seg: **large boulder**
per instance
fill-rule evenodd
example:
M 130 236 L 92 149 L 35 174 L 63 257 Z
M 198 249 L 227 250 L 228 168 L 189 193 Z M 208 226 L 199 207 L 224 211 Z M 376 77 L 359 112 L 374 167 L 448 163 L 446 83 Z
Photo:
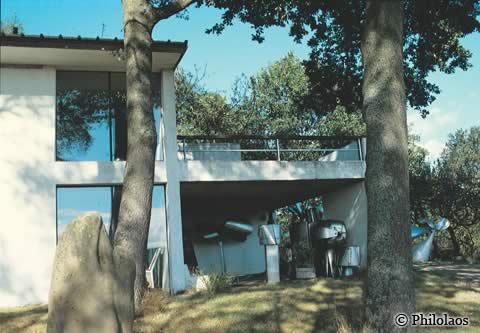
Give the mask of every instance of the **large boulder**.
M 124 333 L 132 332 L 134 313 L 133 284 L 135 272 L 133 263 L 121 262 L 114 253 L 100 215 L 96 213 L 91 212 L 77 218 L 68 225 L 60 238 L 56 250 L 51 285 L 49 293 L 48 320 L 48 333 L 66 332 L 71 333 L 81 332 Z

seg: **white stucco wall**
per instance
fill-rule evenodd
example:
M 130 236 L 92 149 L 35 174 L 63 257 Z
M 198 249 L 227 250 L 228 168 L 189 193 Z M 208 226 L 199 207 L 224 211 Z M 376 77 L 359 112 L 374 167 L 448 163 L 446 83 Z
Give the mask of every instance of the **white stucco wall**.
M 0 220 L 2 224 L 0 231 L 0 306 L 11 306 L 47 302 L 50 283 L 51 271 L 56 245 L 56 185 L 103 185 L 122 184 L 125 162 L 92 161 L 78 162 L 55 162 L 55 117 L 56 73 L 54 68 L 0 68 L 0 151 L 2 155 L 0 159 Z M 164 161 L 156 161 L 155 172 L 155 183 L 166 184 L 166 170 Z M 159 241 L 165 243 L 165 235 L 158 235 Z M 173 94 L 173 84 L 168 93 Z
M 49 286 L 56 239 L 56 227 L 55 184 L 53 174 L 54 163 L 55 85 L 55 71 L 51 69 L 24 69 L 0 68 L 0 75 L 0 169 L 0 220 L 2 224 L 0 231 L 0 306 L 9 306 L 33 303 L 46 302 Z
M 267 213 L 244 218 L 241 222 L 249 223 L 254 227 L 253 231 L 244 242 L 228 241 L 224 241 L 224 250 L 226 266 L 226 272 L 230 274 L 243 275 L 260 273 L 265 271 L 265 250 L 264 246 L 260 245 L 258 235 L 258 225 L 267 224 Z M 204 274 L 208 274 L 214 272 L 221 272 L 221 260 L 219 246 L 216 241 L 194 241 L 193 245 L 200 271 Z
M 344 221 L 347 229 L 347 246 L 360 246 L 361 266 L 362 269 L 366 268 L 367 256 L 367 201 L 365 187 L 365 182 L 361 181 L 344 187 L 336 191 L 328 193 L 323 196 L 325 213 L 324 216 L 327 219 L 334 219 Z

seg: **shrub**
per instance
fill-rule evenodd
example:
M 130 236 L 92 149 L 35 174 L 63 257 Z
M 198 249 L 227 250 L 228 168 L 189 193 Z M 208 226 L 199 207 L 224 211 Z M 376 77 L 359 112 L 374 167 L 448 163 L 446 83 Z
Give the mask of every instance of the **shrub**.
M 229 289 L 236 283 L 236 278 L 230 275 L 221 273 L 212 273 L 210 274 L 201 276 L 202 281 L 205 286 L 208 295 L 214 295 L 220 292 L 225 291 Z

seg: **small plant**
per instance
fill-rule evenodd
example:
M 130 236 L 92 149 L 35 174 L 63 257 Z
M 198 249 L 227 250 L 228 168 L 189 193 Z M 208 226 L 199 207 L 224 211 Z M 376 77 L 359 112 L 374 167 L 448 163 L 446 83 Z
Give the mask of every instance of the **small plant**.
M 205 287 L 207 294 L 211 296 L 223 291 L 230 289 L 236 282 L 236 278 L 230 275 L 222 273 L 211 273 L 207 275 L 201 275 L 200 277 Z
M 312 265 L 312 258 L 311 249 L 307 241 L 303 241 L 296 243 L 293 248 L 297 267 L 307 267 L 311 265 Z

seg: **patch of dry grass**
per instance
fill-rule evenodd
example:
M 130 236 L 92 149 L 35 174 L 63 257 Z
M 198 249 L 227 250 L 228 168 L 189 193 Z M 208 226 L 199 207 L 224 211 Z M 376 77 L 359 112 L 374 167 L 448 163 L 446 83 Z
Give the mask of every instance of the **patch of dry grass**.
M 46 305 L 32 305 L 30 306 L 12 308 L 0 308 L 0 332 L 3 333 L 17 332 L 36 333 L 42 333 L 46 332 L 47 314 L 48 309 Z
M 271 286 L 266 284 L 244 287 L 237 287 L 225 292 L 212 296 L 205 293 L 195 293 L 191 292 L 172 297 L 160 291 L 154 291 L 147 294 L 145 300 L 145 315 L 136 319 L 134 329 L 136 333 L 159 332 L 292 332 L 338 332 L 342 333 L 357 332 L 367 332 L 363 325 L 362 281 L 355 280 L 317 279 L 319 280 L 287 282 Z M 468 316 L 471 320 L 471 327 L 452 329 L 448 332 L 480 332 L 480 284 L 457 281 L 453 276 L 433 272 L 417 272 L 417 310 L 423 312 L 447 313 L 453 316 Z M 47 313 L 46 306 L 31 306 L 11 309 L 0 309 L 0 332 L 45 332 Z M 422 329 L 418 332 L 439 332 L 445 329 Z
M 361 281 L 322 279 L 323 280 L 299 281 L 271 286 L 263 284 L 255 286 L 234 288 L 229 292 L 221 293 L 212 297 L 201 293 L 176 296 L 173 301 L 167 303 L 163 311 L 145 311 L 144 317 L 136 320 L 135 327 L 135 332 L 269 332 L 310 332 L 314 331 L 329 332 L 338 332 L 335 318 L 337 311 L 355 319 L 348 324 L 356 328 L 362 323 L 361 312 Z

